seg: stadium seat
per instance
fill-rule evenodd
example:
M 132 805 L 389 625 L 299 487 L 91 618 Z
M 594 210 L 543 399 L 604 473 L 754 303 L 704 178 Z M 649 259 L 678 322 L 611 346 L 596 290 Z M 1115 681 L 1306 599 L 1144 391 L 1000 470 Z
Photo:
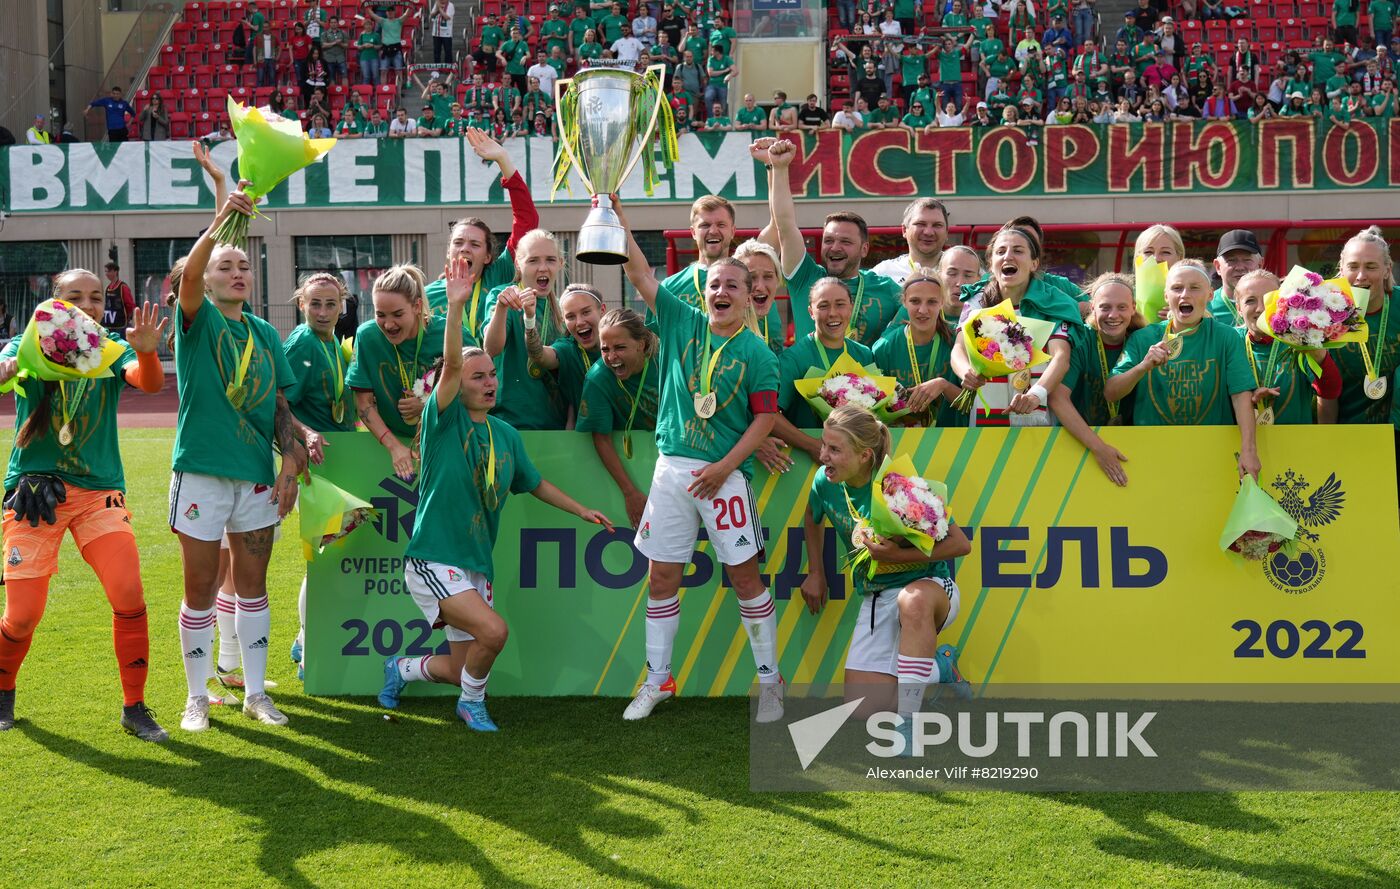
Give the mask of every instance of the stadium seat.
M 1285 18 L 1282 24 L 1282 40 L 1289 44 L 1301 42 L 1304 40 L 1304 25 L 1301 20 L 1292 18 Z
M 1237 40 L 1242 37 L 1252 41 L 1255 37 L 1255 29 L 1253 24 L 1248 19 L 1242 18 L 1238 18 L 1230 21 L 1230 39 Z
M 233 49 L 231 43 L 216 43 L 205 48 L 205 64 L 219 68 L 227 63 L 230 50 Z
M 215 87 L 206 91 L 204 102 L 204 106 L 206 109 L 216 113 L 221 114 L 226 110 L 229 91 L 223 88 Z
M 195 41 L 197 24 L 188 22 L 178 22 L 173 26 L 172 33 L 172 39 L 173 43 L 183 47 L 191 45 Z
M 271 87 L 258 87 L 253 90 L 253 100 L 256 107 L 263 107 L 267 106 L 275 89 Z
M 1233 62 L 1234 48 L 1234 44 L 1227 42 L 1222 42 L 1213 46 L 1213 58 L 1219 70 L 1224 71 Z
M 1228 39 L 1229 34 L 1227 22 L 1222 20 L 1211 20 L 1204 23 L 1204 40 L 1209 43 L 1214 44 Z
M 1328 35 L 1330 28 L 1330 20 L 1326 17 L 1314 13 L 1313 15 L 1305 18 L 1305 35 L 1310 40 L 1317 36 Z
M 1250 12 L 1256 24 L 1261 24 L 1275 17 L 1272 0 L 1251 0 L 1250 5 Z
M 1274 20 L 1256 22 L 1256 31 L 1257 39 L 1262 43 L 1273 43 L 1282 39 L 1282 29 Z
M 170 69 L 163 66 L 154 66 L 149 69 L 147 83 L 148 89 L 155 91 L 170 89 Z
M 206 4 L 202 2 L 190 2 L 185 4 L 184 11 L 184 21 L 188 23 L 201 23 L 207 20 Z
M 1295 0 L 1296 4 L 1296 10 L 1295 14 L 1304 18 L 1311 18 L 1324 17 L 1329 4 L 1315 0 Z
M 196 113 L 204 110 L 204 94 L 202 90 L 195 88 L 188 88 L 180 91 L 179 105 L 181 110 L 185 112 Z
M 216 85 L 225 89 L 231 89 L 240 86 L 243 82 L 243 67 L 236 65 L 226 64 L 216 68 Z
M 294 3 L 290 0 L 276 0 L 272 8 L 271 19 L 276 22 L 291 22 L 294 16 Z
M 352 91 L 358 96 L 360 100 L 366 104 L 369 103 L 375 91 L 375 87 L 363 84 L 356 84 L 351 87 Z
M 192 84 L 194 88 L 201 90 L 208 90 L 214 86 L 215 70 L 212 66 L 197 66 L 193 68 L 193 79 Z
M 251 102 L 255 102 L 253 89 L 245 87 L 237 87 L 227 91 L 227 95 L 231 97 L 236 101 L 246 106 Z
M 190 138 L 190 134 L 191 115 L 184 112 L 176 112 L 172 111 L 169 115 L 170 123 L 170 134 L 172 139 L 186 139 Z
M 228 12 L 228 21 L 242 21 L 246 15 L 246 3 L 242 0 L 232 0 L 227 4 Z

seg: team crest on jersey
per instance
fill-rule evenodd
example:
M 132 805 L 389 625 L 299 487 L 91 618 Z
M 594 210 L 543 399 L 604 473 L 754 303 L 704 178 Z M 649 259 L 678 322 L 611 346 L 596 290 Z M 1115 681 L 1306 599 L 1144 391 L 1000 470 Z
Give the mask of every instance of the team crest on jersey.
M 1321 534 L 1309 529 L 1321 529 L 1339 518 L 1345 502 L 1345 490 L 1334 472 L 1314 490 L 1302 474 L 1289 470 L 1275 478 L 1270 486 L 1281 492 L 1277 502 L 1298 524 L 1298 537 L 1292 544 L 1272 554 L 1264 563 L 1263 569 L 1266 577 L 1278 590 L 1293 594 L 1307 593 L 1321 585 L 1327 565 L 1325 553 L 1321 545 Z
M 448 573 L 448 580 L 452 582 L 456 582 L 461 580 L 463 576 L 461 573 L 454 569 L 449 568 Z
M 19 566 L 24 561 L 17 546 L 12 546 L 10 550 L 6 561 L 8 565 L 12 567 Z
M 184 514 L 185 518 L 190 521 L 195 521 L 199 519 L 200 514 L 197 503 L 192 503 L 187 509 Z
M 650 523 L 646 522 L 641 529 L 640 533 L 641 539 L 649 539 L 651 535 L 650 527 Z

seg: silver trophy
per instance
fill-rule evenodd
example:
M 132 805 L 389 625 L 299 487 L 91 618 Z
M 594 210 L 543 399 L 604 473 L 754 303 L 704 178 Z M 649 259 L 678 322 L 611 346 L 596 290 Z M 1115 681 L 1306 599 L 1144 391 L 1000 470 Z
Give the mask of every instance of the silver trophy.
M 576 133 L 570 133 L 568 126 L 562 127 L 558 138 L 564 152 L 593 198 L 593 207 L 579 230 L 576 252 L 577 259 L 590 264 L 621 265 L 628 260 L 627 234 L 611 204 L 610 195 L 616 193 L 646 151 L 650 152 L 665 93 L 648 85 L 648 79 L 631 68 L 608 66 L 606 62 L 595 62 L 572 78 L 555 81 L 555 108 L 561 108 L 566 100 L 575 103 Z M 650 106 L 650 117 L 644 131 L 637 130 L 638 111 Z M 656 74 L 655 85 L 665 76 L 665 65 L 652 65 L 647 71 Z

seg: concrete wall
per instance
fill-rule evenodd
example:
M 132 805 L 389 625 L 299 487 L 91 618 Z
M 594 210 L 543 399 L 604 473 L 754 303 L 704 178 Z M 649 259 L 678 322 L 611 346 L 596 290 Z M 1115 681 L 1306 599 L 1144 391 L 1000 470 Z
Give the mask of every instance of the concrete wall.
M 5 100 L 0 107 L 9 109 L 0 120 L 21 142 L 35 112 L 47 111 L 54 106 L 66 107 L 66 113 L 80 138 L 86 138 L 84 108 L 96 95 L 106 66 L 104 51 L 104 26 L 101 0 L 63 0 L 66 32 L 62 49 L 66 76 L 59 78 L 49 70 L 49 58 L 56 48 L 50 45 L 46 0 L 6 0 L 0 8 L 4 23 L 0 26 L 0 82 Z
M 742 98 L 745 93 L 753 93 L 760 104 L 770 103 L 774 89 L 787 92 L 790 102 L 800 104 L 810 92 L 824 98 L 826 94 L 825 70 L 822 44 L 814 41 L 742 40 L 736 44 L 734 58 L 738 80 L 731 88 L 729 98 L 731 116 L 742 106 Z

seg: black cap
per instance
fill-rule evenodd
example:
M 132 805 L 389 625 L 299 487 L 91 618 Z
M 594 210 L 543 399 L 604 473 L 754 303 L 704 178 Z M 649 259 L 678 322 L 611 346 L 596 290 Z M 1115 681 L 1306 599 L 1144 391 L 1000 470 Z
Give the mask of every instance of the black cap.
M 1246 250 L 1257 255 L 1263 256 L 1263 252 L 1254 233 L 1248 230 L 1238 229 L 1226 232 L 1221 238 L 1218 245 L 1216 256 L 1220 257 L 1233 250 Z

